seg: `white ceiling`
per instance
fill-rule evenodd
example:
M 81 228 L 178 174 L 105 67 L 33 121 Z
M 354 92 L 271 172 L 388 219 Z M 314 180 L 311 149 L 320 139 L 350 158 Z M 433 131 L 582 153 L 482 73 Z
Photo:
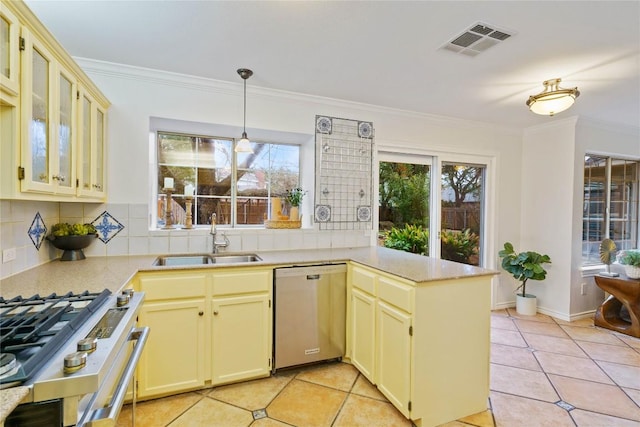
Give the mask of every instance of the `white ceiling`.
M 577 115 L 640 127 L 640 1 L 353 1 L 161 1 L 91 1 L 26 0 L 28 5 L 72 55 L 241 83 L 235 69 L 245 67 L 255 71 L 247 86 L 258 86 L 521 128 Z M 477 21 L 515 32 L 514 36 L 473 58 L 438 49 Z M 542 80 L 562 77 L 561 87 L 578 87 L 582 94 L 571 109 L 552 118 L 538 116 L 528 111 L 524 101 L 542 90 Z

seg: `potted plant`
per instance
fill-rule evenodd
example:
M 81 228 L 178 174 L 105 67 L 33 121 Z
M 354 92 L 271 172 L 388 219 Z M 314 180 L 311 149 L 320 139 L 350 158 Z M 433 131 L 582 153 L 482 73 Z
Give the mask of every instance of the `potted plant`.
M 62 261 L 70 261 L 81 260 L 86 258 L 82 250 L 89 246 L 91 242 L 97 238 L 97 229 L 91 224 L 75 224 L 71 225 L 67 223 L 57 223 L 52 226 L 51 233 L 47 236 L 47 240 L 55 247 L 64 251 L 60 259 Z
M 542 264 L 551 263 L 549 255 L 542 255 L 536 252 L 528 251 L 517 253 L 510 242 L 505 242 L 503 250 L 499 251 L 499 257 L 502 258 L 502 268 L 509 273 L 516 279 L 522 283 L 516 290 L 522 289 L 522 292 L 516 294 L 516 309 L 519 314 L 530 315 L 535 315 L 537 311 L 537 304 L 536 295 L 526 294 L 526 283 L 529 279 L 534 280 L 545 280 L 547 271 L 542 266 Z
M 288 190 L 287 190 L 285 198 L 291 207 L 289 213 L 289 220 L 294 221 L 298 221 L 299 215 L 299 208 L 302 202 L 303 197 L 307 193 L 302 188 L 298 187 Z
M 640 278 L 640 251 L 636 250 L 626 250 L 621 252 L 619 256 L 619 263 L 623 265 L 625 270 L 625 273 L 629 278 L 636 279 Z

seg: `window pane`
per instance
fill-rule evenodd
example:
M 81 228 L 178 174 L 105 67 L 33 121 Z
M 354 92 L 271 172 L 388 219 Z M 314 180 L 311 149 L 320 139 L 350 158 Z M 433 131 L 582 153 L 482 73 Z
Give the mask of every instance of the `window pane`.
M 430 182 L 430 166 L 423 164 L 417 164 L 386 162 L 380 162 L 379 183 L 379 229 L 381 233 L 379 243 L 384 246 L 429 255 L 428 240 L 429 218 Z
M 583 232 L 582 239 L 583 264 L 600 264 L 599 249 L 600 242 L 607 237 L 614 240 L 618 250 L 633 248 L 637 247 L 638 197 L 638 163 L 634 161 L 615 159 L 598 156 L 586 155 L 584 166 Z
M 297 187 L 299 182 L 299 146 L 268 143 L 252 142 L 254 153 L 233 153 L 234 140 L 230 139 L 158 132 L 158 170 L 157 183 L 159 191 L 158 200 L 158 226 L 164 225 L 165 202 L 166 197 L 163 193 L 164 178 L 169 177 L 173 178 L 175 191 L 173 195 L 172 218 L 175 224 L 183 224 L 186 219 L 184 189 L 187 184 L 193 185 L 195 190 L 192 209 L 193 225 L 205 225 L 210 224 L 211 215 L 216 212 L 218 224 L 225 225 L 263 224 L 265 216 L 268 211 L 268 201 L 274 190 L 283 195 L 287 189 Z M 236 159 L 236 171 L 232 170 Z
M 635 162 L 613 159 L 611 163 L 611 177 L 610 192 L 611 196 L 610 211 L 610 238 L 613 239 L 619 249 L 628 249 L 636 247 L 637 201 L 637 166 Z
M 263 224 L 268 214 L 268 198 L 274 196 L 284 196 L 288 190 L 299 186 L 299 146 L 293 145 L 284 145 L 269 143 L 252 143 L 254 153 L 237 153 L 237 193 L 239 197 L 236 206 L 237 224 Z
M 480 255 L 480 244 L 482 224 L 483 183 L 484 167 L 473 166 L 464 164 L 443 164 L 441 180 L 442 186 L 441 229 L 441 258 L 447 260 L 473 265 L 479 265 Z

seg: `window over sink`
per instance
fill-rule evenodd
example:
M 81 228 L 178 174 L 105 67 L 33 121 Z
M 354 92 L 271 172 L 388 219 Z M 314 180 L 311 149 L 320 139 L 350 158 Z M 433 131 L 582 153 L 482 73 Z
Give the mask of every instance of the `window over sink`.
M 167 198 L 163 191 L 164 178 L 173 178 L 175 191 L 172 196 L 173 223 L 179 226 L 186 223 L 186 201 L 185 186 L 188 191 L 193 185 L 192 221 L 194 226 L 210 224 L 211 213 L 216 213 L 218 224 L 237 227 L 262 225 L 269 210 L 269 197 L 284 196 L 286 190 L 300 185 L 300 145 L 270 141 L 252 140 L 253 153 L 236 153 L 234 149 L 238 139 L 234 138 L 161 131 L 156 131 L 157 163 L 156 175 L 157 185 L 157 228 L 163 227 Z

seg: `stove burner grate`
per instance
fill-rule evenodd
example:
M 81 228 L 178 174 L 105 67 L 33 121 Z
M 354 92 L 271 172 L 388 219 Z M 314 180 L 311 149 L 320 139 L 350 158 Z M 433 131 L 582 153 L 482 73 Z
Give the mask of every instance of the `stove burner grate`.
M 87 291 L 79 294 L 68 293 L 64 295 L 53 294 L 43 297 L 36 295 L 29 298 L 16 297 L 8 300 L 0 297 L 0 353 L 12 353 L 18 356 L 18 360 L 22 365 L 23 371 L 17 380 L 13 375 L 9 378 L 0 377 L 0 383 L 25 380 L 44 364 L 50 356 L 60 349 L 76 331 L 80 327 L 105 303 L 112 293 L 106 289 L 99 293 L 91 293 Z

